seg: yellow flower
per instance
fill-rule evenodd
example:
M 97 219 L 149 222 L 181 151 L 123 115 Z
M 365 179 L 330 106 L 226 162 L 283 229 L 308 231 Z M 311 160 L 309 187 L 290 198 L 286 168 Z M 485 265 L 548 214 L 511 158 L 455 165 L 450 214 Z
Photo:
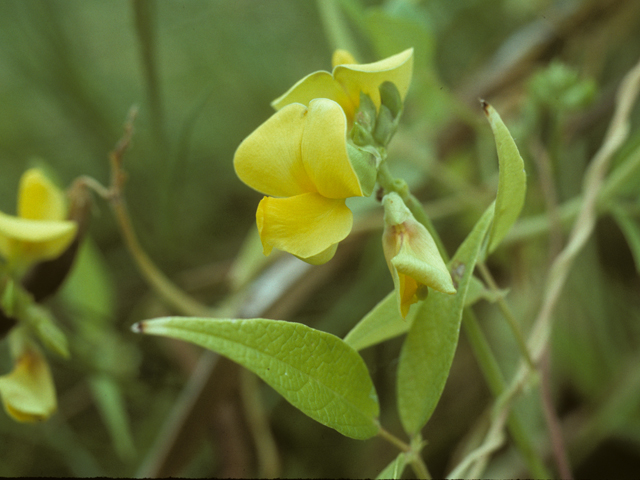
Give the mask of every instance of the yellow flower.
M 9 373 L 0 377 L 0 392 L 4 407 L 8 414 L 16 420 L 22 422 L 31 422 L 45 420 L 55 412 L 57 405 L 55 390 L 50 370 L 44 357 L 34 344 L 24 344 L 21 351 L 17 356 L 16 363 L 13 370 Z
M 64 195 L 52 182 L 48 180 L 40 170 L 33 168 L 24 173 L 20 182 L 18 198 L 18 216 L 13 216 L 0 212 L 0 254 L 12 268 L 21 271 L 33 263 L 58 257 L 71 243 L 76 233 L 77 227 L 75 222 L 65 220 L 66 214 L 66 205 Z
M 430 287 L 443 293 L 450 294 L 456 293 L 451 277 L 434 241 L 428 231 L 421 223 L 417 222 L 398 194 L 391 192 L 382 199 L 385 212 L 385 229 L 383 235 L 383 248 L 385 257 L 393 279 L 399 307 L 402 317 L 406 317 L 411 305 L 425 298 L 428 291 L 426 287 Z
M 265 256 L 274 248 L 289 252 L 310 263 L 317 264 L 324 263 L 333 257 L 338 243 L 350 233 L 353 220 L 351 212 L 345 203 L 345 198 L 363 195 L 362 187 L 349 159 L 346 140 L 347 120 L 341 107 L 332 100 L 321 98 L 309 101 L 309 107 L 296 103 L 286 106 L 276 113 L 242 142 L 235 153 L 234 166 L 238 177 L 249 186 L 267 195 L 261 201 L 257 210 L 256 218 Z
M 315 72 L 307 76 L 298 82 L 283 95 L 272 102 L 272 106 L 278 110 L 292 103 L 300 103 L 306 105 L 314 98 L 327 98 L 335 101 L 343 108 L 350 124 L 359 106 L 361 92 L 369 96 L 378 110 L 381 104 L 379 90 L 379 86 L 386 81 L 394 83 L 404 101 L 411 80 L 413 64 L 413 48 L 377 62 L 366 64 L 357 64 L 353 58 L 348 52 L 339 50 L 334 53 L 333 60 L 334 64 L 333 72 L 321 71 Z

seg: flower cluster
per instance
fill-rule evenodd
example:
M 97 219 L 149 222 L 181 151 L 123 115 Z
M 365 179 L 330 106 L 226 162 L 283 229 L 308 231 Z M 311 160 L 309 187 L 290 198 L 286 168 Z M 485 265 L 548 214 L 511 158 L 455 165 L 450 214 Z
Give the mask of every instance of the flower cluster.
M 0 394 L 5 409 L 10 416 L 23 423 L 47 419 L 57 408 L 54 384 L 46 359 L 33 337 L 38 337 L 50 349 L 64 356 L 68 355 L 65 336 L 58 330 L 49 313 L 35 302 L 51 294 L 59 287 L 69 270 L 75 251 L 73 245 L 78 236 L 78 222 L 68 219 L 68 209 L 65 195 L 38 169 L 33 168 L 24 173 L 19 185 L 17 217 L 0 212 L 0 289 L 1 296 L 0 311 L 0 337 L 8 336 L 11 355 L 14 361 L 13 371 L 0 376 Z
M 297 103 L 285 107 L 262 125 L 240 145 L 236 153 L 234 163 L 237 174 L 246 184 L 267 195 L 260 202 L 256 216 L 265 254 L 269 254 L 274 247 L 291 253 L 311 263 L 322 263 L 328 261 L 333 255 L 339 242 L 347 236 L 352 227 L 352 213 L 345 204 L 345 198 L 364 195 L 359 180 L 350 162 L 346 145 L 347 119 L 340 106 L 332 100 L 321 98 L 310 101 L 308 107 Z
M 234 166 L 238 177 L 249 186 L 266 195 L 257 206 L 256 220 L 265 256 L 274 248 L 288 252 L 310 263 L 320 264 L 332 259 L 338 245 L 351 231 L 353 221 L 352 214 L 345 202 L 347 198 L 371 195 L 376 183 L 379 167 L 385 155 L 385 150 L 397 127 L 411 79 L 413 64 L 413 48 L 371 64 L 357 64 L 349 53 L 339 50 L 333 56 L 333 72 L 319 71 L 308 75 L 271 104 L 278 111 L 243 141 L 235 153 Z M 425 297 L 428 287 L 447 293 L 456 293 L 449 273 L 431 237 L 423 225 L 416 222 L 398 194 L 390 193 L 384 200 L 386 229 L 383 240 L 385 254 L 395 284 L 400 312 L 405 317 L 411 304 Z
M 336 64 L 332 73 L 320 71 L 305 77 L 271 105 L 278 111 L 240 144 L 234 158 L 235 170 L 240 179 L 249 186 L 265 194 L 257 209 L 256 219 L 265 255 L 275 248 L 286 251 L 310 263 L 321 264 L 332 258 L 338 245 L 351 231 L 353 219 L 344 199 L 371 194 L 376 175 L 363 174 L 353 157 L 358 153 L 348 139 L 363 94 L 368 96 L 377 108 L 381 103 L 379 86 L 385 82 L 395 83 L 402 99 L 408 90 L 412 69 L 412 49 L 381 61 L 362 65 L 356 64 L 348 53 L 339 51 L 334 57 Z

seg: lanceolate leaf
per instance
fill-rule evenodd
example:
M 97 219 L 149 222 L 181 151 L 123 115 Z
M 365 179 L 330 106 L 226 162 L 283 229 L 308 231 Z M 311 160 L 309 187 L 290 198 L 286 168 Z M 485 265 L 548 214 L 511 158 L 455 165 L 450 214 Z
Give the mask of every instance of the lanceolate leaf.
M 297 323 L 262 319 L 220 319 L 168 317 L 137 323 L 134 327 L 135 331 L 189 341 L 224 355 L 255 373 L 293 405 L 315 420 L 349 437 L 357 439 L 367 439 L 377 434 L 379 430 L 378 420 L 379 408 L 377 395 L 365 364 L 356 351 L 339 338 Z
M 353 348 L 357 350 L 361 350 L 367 347 L 378 344 L 391 338 L 393 338 L 406 332 L 410 325 L 412 315 L 410 313 L 406 319 L 402 319 L 398 307 L 395 291 L 392 291 L 371 310 L 346 336 L 344 341 Z
M 355 325 L 349 333 L 345 336 L 344 341 L 353 348 L 358 351 L 371 346 L 376 345 L 405 333 L 410 329 L 419 307 L 414 306 L 405 319 L 402 319 L 397 307 L 396 291 L 392 291 Z M 465 308 L 481 300 L 486 300 L 493 303 L 501 296 L 506 295 L 506 291 L 493 292 L 487 289 L 480 280 L 472 276 L 469 283 L 468 292 L 465 299 Z
M 398 405 L 401 421 L 406 432 L 411 435 L 419 432 L 429 419 L 438 402 L 446 382 L 457 345 L 461 320 L 467 291 L 477 259 L 493 218 L 494 206 L 490 205 L 458 250 L 449 266 L 458 292 L 454 295 L 448 295 L 431 290 L 428 297 L 419 307 L 401 351 L 398 372 Z
M 499 163 L 499 180 L 495 208 L 495 215 L 488 243 L 488 253 L 494 251 L 503 239 L 520 214 L 525 199 L 526 187 L 526 175 L 522 158 L 512 137 L 496 110 L 488 102 L 482 101 L 482 106 L 492 129 L 495 139 Z

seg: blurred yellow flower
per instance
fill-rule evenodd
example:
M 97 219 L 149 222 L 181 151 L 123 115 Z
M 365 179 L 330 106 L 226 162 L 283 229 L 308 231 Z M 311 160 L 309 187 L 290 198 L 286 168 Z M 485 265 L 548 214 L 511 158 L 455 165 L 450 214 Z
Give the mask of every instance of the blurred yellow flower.
M 317 71 L 307 76 L 298 82 L 283 95 L 272 102 L 272 106 L 278 110 L 292 103 L 300 103 L 307 106 L 311 100 L 317 98 L 325 98 L 333 100 L 339 104 L 344 110 L 350 124 L 359 106 L 361 92 L 369 96 L 372 100 L 376 108 L 380 108 L 380 102 L 379 86 L 387 81 L 394 83 L 404 101 L 412 77 L 413 61 L 413 48 L 377 62 L 366 64 L 357 64 L 353 58 L 348 52 L 341 50 L 335 52 L 333 58 L 334 67 L 332 73 L 325 71 Z
M 455 294 L 456 290 L 454 286 L 449 272 L 432 237 L 424 226 L 417 222 L 398 194 L 391 192 L 383 198 L 385 229 L 383 235 L 383 248 L 385 257 L 393 279 L 399 307 L 402 317 L 405 318 L 411 305 L 427 297 L 428 286 L 445 294 Z
M 256 218 L 265 256 L 274 248 L 288 252 L 310 263 L 317 264 L 324 263 L 334 256 L 338 243 L 348 235 L 352 227 L 353 215 L 345 203 L 345 198 L 363 195 L 362 187 L 350 161 L 347 151 L 347 119 L 340 105 L 331 100 L 321 98 L 309 101 L 308 107 L 297 103 L 286 106 L 277 112 L 241 143 L 234 156 L 234 167 L 239 178 L 250 187 L 267 195 L 261 201 L 257 210 Z
M 4 407 L 8 414 L 16 420 L 22 422 L 31 422 L 45 420 L 51 416 L 57 409 L 57 404 L 54 383 L 46 360 L 40 351 L 32 344 L 26 344 L 21 347 L 22 351 L 18 353 L 14 369 L 9 373 L 0 377 L 0 393 Z
M 77 230 L 77 226 L 75 222 L 65 220 L 66 214 L 66 205 L 64 194 L 38 169 L 33 168 L 25 172 L 21 178 L 18 196 L 18 216 L 13 216 L 0 212 L 0 254 L 10 266 L 10 268 L 21 271 L 33 263 L 58 257 L 72 242 Z

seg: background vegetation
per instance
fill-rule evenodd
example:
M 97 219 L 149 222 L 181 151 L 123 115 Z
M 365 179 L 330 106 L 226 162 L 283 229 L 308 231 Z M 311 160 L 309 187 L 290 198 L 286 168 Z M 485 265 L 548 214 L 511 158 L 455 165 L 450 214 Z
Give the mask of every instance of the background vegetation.
M 232 264 L 246 239 L 255 235 L 255 208 L 260 196 L 237 180 L 231 162 L 238 143 L 273 113 L 269 103 L 307 73 L 329 68 L 332 49 L 347 46 L 363 63 L 415 47 L 415 68 L 402 125 L 388 157 L 394 172 L 408 179 L 452 253 L 496 193 L 497 169 L 493 139 L 477 99 L 486 98 L 502 114 L 524 156 L 529 181 L 524 214 L 489 265 L 525 333 L 529 329 L 540 306 L 550 262 L 563 245 L 576 214 L 585 170 L 600 145 L 614 108 L 614 96 L 623 76 L 640 59 L 640 2 L 632 0 L 488 0 L 450 1 L 280 0 L 178 1 L 18 0 L 0 2 L 0 210 L 14 213 L 18 178 L 29 165 L 45 162 L 64 186 L 81 174 L 109 183 L 108 155 L 120 137 L 131 105 L 139 106 L 132 146 L 125 155 L 126 195 L 134 226 L 147 253 L 179 285 L 210 304 L 222 302 L 245 278 Z M 135 268 L 107 204 L 96 197 L 89 241 L 62 293 L 49 303 L 71 341 L 72 360 L 51 359 L 59 400 L 59 412 L 45 424 L 22 425 L 0 414 L 0 476 L 254 476 L 265 474 L 256 458 L 255 439 L 238 369 L 185 343 L 136 336 L 128 329 L 133 322 L 173 312 L 149 288 Z M 622 175 L 615 189 L 616 207 L 601 202 L 596 231 L 574 265 L 554 316 L 548 380 L 576 478 L 634 478 L 640 468 L 640 208 L 638 168 Z M 262 315 L 300 322 L 342 336 L 393 287 L 380 247 L 381 213 L 374 200 L 357 215 L 355 230 L 330 263 L 309 270 L 280 296 L 273 293 L 279 279 L 267 287 L 277 299 Z M 262 384 L 261 391 L 280 459 L 268 470 L 284 477 L 372 477 L 398 453 L 380 438 L 359 443 L 311 421 Z M 436 478 L 450 471 L 486 421 L 492 398 L 463 334 L 449 380 L 437 410 L 425 430 L 427 463 Z M 395 433 L 401 432 L 394 405 L 395 376 L 400 340 L 363 351 L 380 395 L 383 422 Z M 515 372 L 519 351 L 496 304 L 483 302 L 474 307 L 507 379 Z M 531 438 L 553 471 L 552 446 L 540 405 L 540 387 L 535 385 L 516 402 Z M 491 459 L 488 477 L 527 476 L 522 459 L 509 442 Z M 630 137 L 614 161 L 614 168 L 640 146 L 640 109 L 635 108 Z M 0 372 L 11 368 L 6 344 L 0 343 Z

